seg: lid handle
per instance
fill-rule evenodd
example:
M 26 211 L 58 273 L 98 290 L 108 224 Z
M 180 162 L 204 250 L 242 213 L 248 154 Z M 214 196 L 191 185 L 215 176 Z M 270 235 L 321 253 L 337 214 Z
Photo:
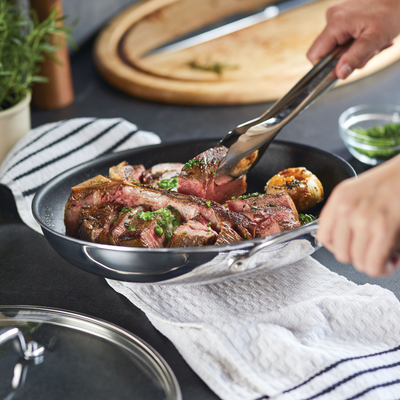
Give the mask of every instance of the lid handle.
M 13 341 L 14 348 L 20 356 L 20 358 L 14 368 L 14 374 L 11 383 L 12 392 L 7 396 L 6 396 L 4 400 L 11 400 L 15 395 L 17 390 L 23 386 L 25 382 L 29 364 L 33 364 L 35 365 L 40 364 L 43 360 L 43 356 L 45 348 L 34 341 L 26 342 L 22 332 L 16 327 L 0 329 L 0 346 L 10 341 Z

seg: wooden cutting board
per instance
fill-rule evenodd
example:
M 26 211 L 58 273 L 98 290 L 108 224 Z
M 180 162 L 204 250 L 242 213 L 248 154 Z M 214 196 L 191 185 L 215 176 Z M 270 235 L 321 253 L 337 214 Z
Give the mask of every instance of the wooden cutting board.
M 128 8 L 107 25 L 97 39 L 94 49 L 94 62 L 99 73 L 113 86 L 133 96 L 161 102 L 190 105 L 215 105 L 238 104 L 272 101 L 283 96 L 312 66 L 305 55 L 309 47 L 325 25 L 325 15 L 327 8 L 338 0 L 320 0 L 282 14 L 272 19 L 220 38 L 170 54 L 157 54 L 146 56 L 149 51 L 189 32 L 233 14 L 251 10 L 277 2 L 272 0 L 148 0 Z M 348 79 L 336 85 L 346 84 L 369 75 L 384 68 L 400 59 L 400 40 L 396 44 L 375 57 L 363 69 L 355 71 Z M 216 65 L 222 66 L 220 73 L 214 71 Z

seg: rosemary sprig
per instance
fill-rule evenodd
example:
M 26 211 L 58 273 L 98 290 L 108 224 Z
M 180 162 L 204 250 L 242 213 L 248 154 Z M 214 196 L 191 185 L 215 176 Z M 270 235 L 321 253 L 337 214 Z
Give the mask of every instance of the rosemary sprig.
M 30 91 L 33 82 L 47 82 L 46 78 L 40 75 L 40 68 L 39 63 L 43 61 L 45 55 L 56 61 L 54 54 L 66 41 L 74 46 L 71 36 L 73 25 L 63 27 L 61 23 L 66 17 L 57 18 L 55 8 L 45 20 L 40 23 L 33 9 L 26 13 L 22 6 L 18 4 L 16 0 L 0 0 L 0 111 L 8 108 L 19 102 Z
M 218 62 L 214 63 L 206 64 L 201 64 L 194 60 L 188 63 L 189 66 L 193 69 L 197 69 L 216 73 L 219 76 L 221 76 L 225 70 L 229 70 L 236 69 L 239 67 L 235 65 L 233 65 L 223 64 Z

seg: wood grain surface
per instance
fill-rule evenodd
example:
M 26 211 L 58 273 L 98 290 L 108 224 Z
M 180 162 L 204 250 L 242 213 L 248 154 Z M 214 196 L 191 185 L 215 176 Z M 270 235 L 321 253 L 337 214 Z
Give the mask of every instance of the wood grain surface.
M 319 0 L 282 14 L 272 19 L 242 30 L 196 46 L 168 54 L 146 55 L 150 50 L 201 27 L 236 13 L 251 11 L 274 2 L 263 0 L 147 0 L 128 9 L 113 20 L 100 34 L 94 47 L 94 61 L 99 73 L 112 85 L 129 94 L 150 100 L 187 105 L 214 105 L 251 103 L 277 100 L 284 95 L 312 66 L 305 55 L 312 42 L 325 26 L 325 15 L 327 8 L 338 0 Z M 378 71 L 399 60 L 400 56 L 400 44 L 395 41 L 395 45 L 379 54 L 362 69 L 356 71 L 345 81 L 340 81 L 338 85 L 347 84 Z M 206 69 L 216 65 L 222 66 L 220 74 Z

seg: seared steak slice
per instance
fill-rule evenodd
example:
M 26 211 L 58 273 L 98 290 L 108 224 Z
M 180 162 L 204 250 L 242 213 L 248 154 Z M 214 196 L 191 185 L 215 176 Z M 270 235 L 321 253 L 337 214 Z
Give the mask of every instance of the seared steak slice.
M 129 165 L 125 160 L 119 164 L 110 168 L 109 171 L 109 177 L 112 179 L 126 180 L 128 181 L 141 182 L 142 176 L 145 171 L 145 167 L 142 164 L 138 165 Z
M 78 219 L 79 230 L 78 231 L 78 235 L 80 239 L 92 242 L 96 242 L 101 232 L 105 230 L 107 231 L 112 223 L 113 219 L 118 215 L 119 207 L 109 203 L 103 203 L 97 206 L 93 205 L 83 206 Z
M 182 163 L 162 163 L 154 166 L 144 172 L 142 178 L 142 183 L 155 188 L 161 188 L 161 189 L 177 191 L 178 183 L 177 177 L 180 173 L 182 169 L 183 165 Z
M 155 248 L 164 247 L 168 238 L 173 235 L 172 233 L 181 222 L 180 217 L 178 212 L 170 207 L 153 212 L 141 206 L 130 208 L 123 207 L 119 213 L 118 217 L 114 219 L 113 224 L 107 234 L 103 236 L 103 232 L 99 237 L 99 242 L 104 243 L 133 247 L 144 247 Z
M 215 173 L 220 163 L 227 153 L 228 149 L 222 145 L 208 150 L 200 154 L 188 162 L 183 166 L 182 171 L 178 177 L 178 192 L 184 194 L 190 195 L 221 203 L 234 196 L 239 196 L 245 193 L 247 186 L 245 176 L 235 180 L 219 186 L 215 185 Z
M 70 236 L 77 237 L 80 224 L 78 220 L 82 207 L 92 205 L 100 205 L 102 202 L 102 198 L 106 189 L 112 185 L 113 181 L 101 175 L 99 175 L 76 186 L 72 187 L 70 196 L 65 207 L 64 221 L 66 226 L 66 234 Z
M 99 236 L 97 242 L 105 244 L 120 245 L 120 238 L 129 227 L 132 219 L 138 213 L 145 210 L 141 206 L 126 208 L 127 207 L 118 206 L 118 214 L 113 218 L 112 223 L 108 230 L 104 229 Z
M 243 240 L 241 236 L 231 228 L 228 226 L 224 224 L 222 224 L 222 228 L 215 243 L 217 245 L 229 244 L 230 243 L 241 241 Z
M 268 207 L 261 210 L 257 209 L 252 209 L 241 213 L 253 222 L 257 224 L 255 235 L 257 237 L 263 237 L 301 226 L 301 223 L 296 218 L 292 210 L 286 207 L 277 206 L 273 207 Z
M 250 221 L 245 217 L 237 213 L 234 213 L 224 208 L 221 204 L 211 201 L 206 201 L 193 196 L 189 196 L 177 193 L 146 187 L 126 181 L 106 179 L 96 179 L 74 187 L 66 206 L 65 217 L 65 223 L 67 227 L 67 234 L 76 237 L 78 228 L 77 223 L 77 217 L 82 206 L 90 204 L 97 205 L 104 202 L 121 205 L 127 208 L 133 207 L 141 205 L 147 209 L 154 211 L 170 206 L 179 212 L 182 221 L 186 222 L 200 215 L 208 222 L 211 222 L 211 228 L 219 233 L 223 222 L 235 230 L 243 237 L 252 237 L 255 230 L 255 224 Z
M 200 216 L 188 221 L 177 228 L 174 232 L 171 238 L 166 247 L 188 247 L 210 245 L 214 244 L 216 240 L 218 235 L 211 227 L 211 223 L 207 223 L 205 219 Z
M 213 229 L 219 232 L 221 228 L 221 223 L 223 222 L 235 229 L 241 234 L 242 232 L 251 236 L 255 226 L 248 219 L 237 213 L 233 213 L 225 209 L 221 204 L 211 201 L 206 201 L 193 196 L 189 196 L 178 193 L 164 191 L 123 182 L 119 185 L 111 185 L 110 190 L 106 192 L 102 199 L 107 202 L 121 204 L 127 207 L 134 205 L 147 205 L 154 211 L 165 207 L 170 206 L 179 212 L 183 221 L 187 221 L 195 218 L 196 216 L 201 215 L 207 222 L 211 222 Z
M 291 197 L 288 193 L 266 194 L 262 194 L 254 193 L 256 194 L 241 196 L 238 198 L 229 200 L 226 202 L 228 206 L 229 210 L 236 212 L 241 212 L 251 210 L 264 209 L 273 206 L 279 206 L 288 208 L 293 211 L 296 219 L 298 219 L 298 213 L 294 203 Z
M 165 238 L 165 233 L 160 235 L 156 233 L 155 227 L 157 226 L 157 220 L 143 220 L 141 219 L 135 222 L 134 229 L 127 229 L 123 232 L 119 238 L 119 245 L 133 247 L 141 247 L 156 248 L 160 248 L 164 246 Z

